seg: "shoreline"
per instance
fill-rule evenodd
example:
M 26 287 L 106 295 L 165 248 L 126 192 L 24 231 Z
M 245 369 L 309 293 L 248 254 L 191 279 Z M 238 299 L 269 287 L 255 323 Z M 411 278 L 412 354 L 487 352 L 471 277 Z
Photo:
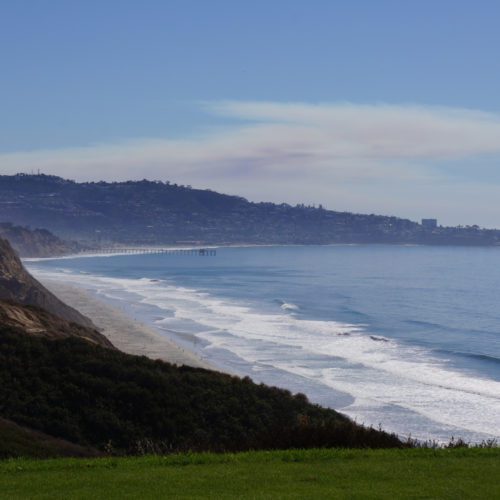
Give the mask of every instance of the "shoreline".
M 83 288 L 54 279 L 38 279 L 42 284 L 61 300 L 92 320 L 97 329 L 119 350 L 125 353 L 135 355 L 142 355 L 154 360 L 158 359 L 179 366 L 183 365 L 217 371 L 221 370 L 205 361 L 195 353 L 185 349 L 153 328 L 138 321 L 109 304 L 99 299 Z
M 281 244 L 277 243 L 263 244 L 256 244 L 236 243 L 234 244 L 219 244 L 199 245 L 183 246 L 167 245 L 163 246 L 159 245 L 141 246 L 136 246 L 132 245 L 127 249 L 139 251 L 134 255 L 141 255 L 141 250 L 145 253 L 161 249 L 167 251 L 184 250 L 188 251 L 205 249 L 210 250 L 238 248 L 270 248 L 316 246 L 357 246 L 358 244 L 343 243 L 339 244 L 335 243 L 329 244 Z M 80 252 L 71 254 L 67 254 L 44 257 L 21 257 L 22 262 L 34 262 L 56 260 L 62 260 L 82 258 L 108 257 L 125 256 L 132 255 L 128 252 L 118 250 L 115 252 L 101 252 L 97 251 L 93 253 Z
M 154 245 L 148 246 L 140 246 L 136 247 L 132 245 L 130 249 L 138 250 L 137 255 L 140 255 L 142 250 L 145 253 L 160 249 L 168 251 L 183 250 L 195 250 L 206 249 L 211 250 L 238 248 L 267 248 L 298 247 L 354 247 L 377 246 L 385 246 L 409 248 L 420 248 L 424 247 L 435 248 L 500 248 L 500 244 L 482 245 L 438 244 L 440 245 L 421 243 L 393 243 L 381 242 L 365 243 L 353 242 L 351 243 L 280 243 L 258 244 L 243 243 L 182 246 L 169 245 L 163 246 Z M 106 253 L 97 251 L 94 253 L 87 253 L 83 252 L 46 257 L 20 257 L 23 262 L 31 262 L 85 258 L 106 257 L 127 256 L 131 253 L 118 250 L 118 251 Z
M 262 248 L 274 248 L 317 247 L 350 247 L 373 246 L 412 247 L 432 247 L 441 246 L 464 247 L 468 248 L 468 245 L 430 245 L 414 243 L 327 243 L 323 244 L 319 243 L 314 243 L 310 244 L 304 243 L 282 243 L 254 244 L 236 243 L 234 244 L 217 244 L 203 245 L 181 246 L 169 245 L 161 246 L 157 245 L 145 246 L 136 246 L 132 245 L 127 249 L 137 250 L 137 255 L 160 249 L 168 251 L 183 250 L 198 250 L 202 249 L 213 250 L 223 249 Z M 116 252 L 101 252 L 87 253 L 83 252 L 45 257 L 21 257 L 22 262 L 32 262 L 86 258 L 126 256 L 131 255 L 129 252 L 121 251 L 118 248 Z M 474 248 L 483 247 L 491 247 L 500 248 L 500 245 L 478 245 Z
M 433 418 L 434 414 L 414 410 L 413 406 L 403 406 L 395 411 L 391 404 L 372 406 L 363 404 L 364 393 L 357 397 L 354 386 L 349 391 L 349 384 L 355 379 L 346 379 L 347 384 L 327 386 L 328 395 L 322 386 L 317 389 L 314 383 L 307 385 L 300 380 L 300 372 L 288 372 L 273 363 L 269 366 L 261 365 L 260 369 L 246 373 L 241 370 L 252 366 L 250 361 L 240 365 L 232 365 L 229 358 L 216 359 L 217 351 L 201 351 L 184 338 L 184 333 L 157 328 L 146 319 L 146 326 L 132 317 L 135 310 L 126 299 L 123 310 L 110 293 L 110 303 L 98 293 L 94 293 L 89 279 L 77 280 L 75 284 L 71 283 L 71 274 L 64 274 L 56 269 L 54 273 L 41 271 L 40 277 L 35 270 L 34 275 L 64 301 L 95 321 L 96 325 L 103 329 L 96 316 L 96 306 L 101 312 L 111 323 L 111 333 L 103 331 L 104 335 L 121 351 L 136 355 L 144 355 L 152 359 L 159 359 L 179 365 L 200 366 L 216 371 L 249 376 L 256 381 L 297 392 L 303 392 L 315 403 L 335 409 L 355 420 L 376 426 L 378 422 L 383 422 L 386 429 L 403 437 L 408 435 L 407 423 L 411 423 L 413 429 L 411 434 L 421 440 L 433 439 L 440 442 L 448 442 L 451 436 L 464 436 L 465 440 L 475 442 L 496 437 L 496 429 L 494 434 L 487 430 L 465 427 L 450 421 Z M 347 396 L 361 401 L 357 404 L 341 402 L 333 397 L 332 391 L 339 392 L 339 397 Z M 216 365 L 208 366 L 204 353 L 209 354 L 209 360 Z M 429 438 L 429 425 L 436 434 Z M 122 321 L 117 323 L 115 313 L 119 315 Z M 379 349 L 372 343 L 370 349 Z M 136 309 L 140 318 L 140 309 Z M 341 336 L 343 344 L 345 336 Z

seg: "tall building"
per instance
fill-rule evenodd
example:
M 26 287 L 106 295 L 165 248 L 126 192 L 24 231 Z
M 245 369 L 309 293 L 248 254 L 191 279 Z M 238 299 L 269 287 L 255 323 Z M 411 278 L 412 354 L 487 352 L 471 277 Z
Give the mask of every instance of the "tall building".
M 424 228 L 430 230 L 438 228 L 437 227 L 437 219 L 422 219 L 421 223 Z

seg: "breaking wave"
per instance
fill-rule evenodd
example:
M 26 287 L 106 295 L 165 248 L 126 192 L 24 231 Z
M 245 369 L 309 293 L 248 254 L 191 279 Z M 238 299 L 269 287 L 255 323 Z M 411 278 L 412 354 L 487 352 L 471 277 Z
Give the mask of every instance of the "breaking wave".
M 130 302 L 155 309 L 155 314 L 150 316 L 151 323 L 164 332 L 192 335 L 197 341 L 196 347 L 214 364 L 223 361 L 223 365 L 268 382 L 266 375 L 274 370 L 290 376 L 289 390 L 298 390 L 294 381 L 299 377 L 304 384 L 310 383 L 308 395 L 313 401 L 339 409 L 359 421 L 375 425 L 381 422 L 384 428 L 405 435 L 446 441 L 453 435 L 476 441 L 499 436 L 500 382 L 479 376 L 473 377 L 449 366 L 446 357 L 423 347 L 409 346 L 373 333 L 364 325 L 322 320 L 304 319 L 288 313 L 299 309 L 296 304 L 281 301 L 281 312 L 261 311 L 252 304 L 220 298 L 204 291 L 179 286 L 167 281 L 147 278 L 131 279 L 75 274 L 73 278 L 74 283 L 109 299 Z M 348 392 L 354 399 L 348 406 L 340 406 L 335 397 L 336 391 Z M 58 278 L 61 272 L 37 271 L 36 276 Z

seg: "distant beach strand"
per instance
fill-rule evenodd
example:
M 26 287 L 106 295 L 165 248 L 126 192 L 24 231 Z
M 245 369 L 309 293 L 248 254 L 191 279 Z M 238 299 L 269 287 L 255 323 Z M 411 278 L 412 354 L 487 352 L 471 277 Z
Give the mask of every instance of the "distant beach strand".
M 115 308 L 95 298 L 83 289 L 59 281 L 43 278 L 43 283 L 46 287 L 69 305 L 92 319 L 97 328 L 120 350 L 129 354 L 142 355 L 155 359 L 159 359 L 177 365 L 184 365 L 209 369 L 217 369 L 193 353 L 188 351 L 152 328 L 139 322 Z

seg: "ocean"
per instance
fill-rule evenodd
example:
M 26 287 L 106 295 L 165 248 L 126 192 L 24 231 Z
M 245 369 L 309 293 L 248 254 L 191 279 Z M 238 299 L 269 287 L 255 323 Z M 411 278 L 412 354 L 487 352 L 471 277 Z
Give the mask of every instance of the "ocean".
M 500 248 L 361 245 L 331 246 L 295 246 L 219 248 L 216 256 L 164 255 L 133 255 L 85 257 L 33 261 L 26 263 L 35 276 L 61 279 L 74 283 L 155 328 L 184 347 L 198 352 L 203 358 L 219 369 L 305 394 L 312 401 L 335 409 L 362 423 L 418 439 L 444 442 L 459 437 L 471 442 L 500 438 Z

